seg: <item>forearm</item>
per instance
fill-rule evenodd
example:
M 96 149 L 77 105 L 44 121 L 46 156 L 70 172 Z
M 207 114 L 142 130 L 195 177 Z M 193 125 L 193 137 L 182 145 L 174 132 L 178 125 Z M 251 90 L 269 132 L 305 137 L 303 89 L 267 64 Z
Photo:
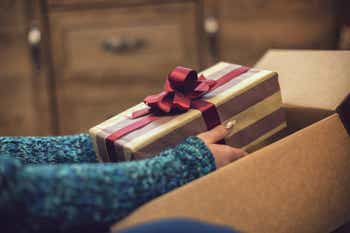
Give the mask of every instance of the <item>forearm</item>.
M 141 204 L 153 198 L 200 177 L 209 173 L 215 169 L 215 162 L 213 157 L 210 152 L 201 140 L 195 137 L 191 137 L 173 149 L 165 150 L 157 156 L 151 159 L 120 164 L 119 171 L 123 172 L 123 177 L 124 177 L 133 182 L 135 190 L 132 195 L 127 198 L 133 197 L 134 199 L 133 203 Z
M 103 224 L 107 225 L 125 216 L 142 204 L 149 200 L 206 174 L 215 169 L 215 161 L 206 146 L 197 138 L 188 138 L 185 143 L 179 145 L 174 149 L 170 149 L 151 159 L 140 161 L 111 164 L 85 164 L 42 166 L 27 166 L 16 176 L 17 184 L 15 188 L 16 201 L 22 205 L 27 212 L 25 220 L 30 225 L 39 221 L 41 229 L 46 223 L 47 230 L 51 227 L 58 227 L 62 230 L 70 230 L 83 225 L 91 228 Z M 52 225 L 58 218 L 61 225 Z

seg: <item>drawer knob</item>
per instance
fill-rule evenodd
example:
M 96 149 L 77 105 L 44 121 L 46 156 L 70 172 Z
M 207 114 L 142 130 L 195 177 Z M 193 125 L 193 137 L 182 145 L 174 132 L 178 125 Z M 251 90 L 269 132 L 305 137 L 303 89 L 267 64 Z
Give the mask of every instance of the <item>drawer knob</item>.
M 110 38 L 103 40 L 102 44 L 102 48 L 107 52 L 116 54 L 123 53 L 133 52 L 145 47 L 146 43 L 146 40 L 141 38 L 134 38 L 120 37 L 116 37 L 114 38 Z

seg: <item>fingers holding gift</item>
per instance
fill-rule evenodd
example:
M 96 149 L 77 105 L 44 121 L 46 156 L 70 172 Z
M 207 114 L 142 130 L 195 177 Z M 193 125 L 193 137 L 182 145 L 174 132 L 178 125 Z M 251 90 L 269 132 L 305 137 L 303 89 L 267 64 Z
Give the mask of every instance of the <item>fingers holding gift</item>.
M 220 125 L 206 132 L 202 133 L 197 136 L 199 138 L 206 144 L 208 148 L 212 153 L 215 160 L 216 166 L 218 168 L 222 167 L 248 154 L 244 150 L 226 145 L 216 144 L 219 141 L 225 138 L 232 130 L 235 124 L 235 121 L 229 121 L 224 125 Z
M 210 130 L 200 134 L 196 137 L 198 137 L 204 141 L 204 143 L 209 144 L 215 143 L 223 139 L 227 136 L 229 132 L 229 128 L 227 128 L 223 125 L 219 125 L 214 128 Z

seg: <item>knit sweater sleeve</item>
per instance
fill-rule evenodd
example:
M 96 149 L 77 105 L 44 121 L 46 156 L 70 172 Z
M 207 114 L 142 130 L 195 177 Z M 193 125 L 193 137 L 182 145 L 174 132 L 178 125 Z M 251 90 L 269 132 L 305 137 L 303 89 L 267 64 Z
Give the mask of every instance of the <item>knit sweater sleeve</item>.
M 75 232 L 75 230 L 100 230 L 112 223 L 124 217 L 142 204 L 162 194 L 202 176 L 207 174 L 215 169 L 214 159 L 210 152 L 202 141 L 195 137 L 190 137 L 173 149 L 165 150 L 153 158 L 139 161 L 109 164 L 91 164 L 29 165 L 21 167 L 17 165 L 16 172 L 11 171 L 11 177 L 0 173 L 5 179 L 6 186 L 14 197 L 12 201 L 25 214 L 24 218 L 15 217 L 16 221 L 24 221 L 20 228 L 38 232 L 44 231 Z M 18 214 L 18 209 L 13 214 Z
M 24 164 L 47 164 L 70 163 L 92 163 L 97 162 L 96 156 L 93 147 L 92 143 L 88 134 L 74 134 L 76 135 L 54 136 L 45 136 L 37 137 L 39 136 L 0 137 L 0 156 L 6 155 L 18 159 Z

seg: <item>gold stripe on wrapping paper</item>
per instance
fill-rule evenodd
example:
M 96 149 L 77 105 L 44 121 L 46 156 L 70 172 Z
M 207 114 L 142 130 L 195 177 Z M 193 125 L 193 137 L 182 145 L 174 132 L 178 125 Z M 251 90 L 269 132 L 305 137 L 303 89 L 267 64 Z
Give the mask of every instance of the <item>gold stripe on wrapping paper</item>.
M 100 162 L 103 162 L 104 161 L 101 156 L 100 153 L 100 151 L 97 144 L 97 136 L 100 130 L 96 127 L 89 129 L 89 131 L 90 137 L 92 141 L 95 153 L 96 153 L 97 160 Z
M 275 134 L 283 129 L 287 127 L 287 123 L 285 122 L 281 124 L 260 137 L 242 148 L 243 149 L 249 152 L 249 151 L 254 150 L 259 148 L 253 148 L 259 145 L 258 144 L 262 143 L 262 142 Z
M 237 124 L 233 127 L 231 132 L 227 135 L 227 138 L 231 137 L 234 134 L 239 131 L 260 120 L 269 115 L 273 112 L 277 110 L 281 107 L 281 94 L 280 92 L 276 92 L 276 93 L 266 98 L 262 101 L 252 106 L 227 120 L 223 122 L 224 124 L 229 121 L 234 120 L 236 120 Z
M 123 154 L 125 161 L 129 161 L 133 159 L 133 152 L 129 149 L 125 147 L 123 147 Z
M 175 117 L 171 120 L 161 125 L 155 129 L 150 131 L 141 137 L 134 138 L 133 140 L 122 145 L 130 150 L 135 152 L 161 138 L 178 128 L 183 126 L 200 117 L 201 117 L 201 112 L 198 110 L 192 109 L 187 112 Z M 240 82 L 236 85 L 212 98 L 205 100 L 219 106 L 233 98 L 260 84 L 262 82 L 266 80 L 275 76 L 276 74 L 275 72 L 262 70 L 253 75 L 248 79 Z M 208 70 L 203 72 L 205 75 L 209 76 L 211 72 L 216 72 L 229 64 L 222 62 Z

